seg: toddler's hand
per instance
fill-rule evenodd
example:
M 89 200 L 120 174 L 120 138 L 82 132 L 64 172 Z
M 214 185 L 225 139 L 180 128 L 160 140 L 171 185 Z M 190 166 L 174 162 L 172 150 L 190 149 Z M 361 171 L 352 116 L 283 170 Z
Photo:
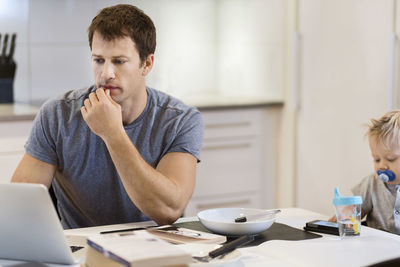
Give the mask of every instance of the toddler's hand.
M 327 221 L 332 222 L 337 222 L 337 220 L 336 215 L 333 216 Z

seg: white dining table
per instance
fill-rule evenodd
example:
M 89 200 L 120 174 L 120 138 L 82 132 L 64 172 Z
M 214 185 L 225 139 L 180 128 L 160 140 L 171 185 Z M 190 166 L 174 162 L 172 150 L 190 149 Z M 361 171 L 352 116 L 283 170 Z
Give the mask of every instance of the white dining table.
M 294 241 L 280 240 L 273 240 L 267 241 L 257 246 L 239 248 L 236 253 L 237 257 L 226 261 L 220 261 L 216 264 L 212 262 L 202 265 L 197 263 L 190 266 L 214 266 L 237 267 L 250 266 L 254 267 L 261 266 L 340 266 L 367 266 L 379 262 L 400 257 L 400 236 L 371 228 L 362 225 L 359 236 L 342 239 L 337 236 L 317 233 L 323 237 L 311 239 Z M 146 222 L 132 223 L 92 227 L 72 229 L 64 231 L 70 245 L 84 245 L 88 236 L 102 232 L 100 231 L 118 230 L 135 227 L 146 227 L 156 224 L 151 221 Z M 281 213 L 277 215 L 276 222 L 288 225 L 295 228 L 302 229 L 307 222 L 318 219 L 327 220 L 328 216 L 304 209 L 298 208 L 283 208 Z M 198 220 L 197 217 L 186 217 L 178 219 L 177 223 L 194 221 Z M 0 261 L 0 265 L 4 266 L 10 264 L 10 261 Z M 59 265 L 49 264 L 48 266 L 61 266 Z
M 400 236 L 365 226 L 361 226 L 360 236 L 349 237 L 342 240 L 339 236 L 318 233 L 323 237 L 313 239 L 294 241 L 275 240 L 267 241 L 255 247 L 239 248 L 242 254 L 241 265 L 235 265 L 239 266 L 323 266 L 327 267 L 332 266 L 350 266 L 354 267 L 361 266 L 366 266 L 383 261 L 400 257 Z M 320 219 L 326 220 L 330 217 L 307 210 L 298 208 L 291 208 L 287 209 L 283 209 L 281 214 L 276 221 L 302 230 L 306 223 L 313 220 Z

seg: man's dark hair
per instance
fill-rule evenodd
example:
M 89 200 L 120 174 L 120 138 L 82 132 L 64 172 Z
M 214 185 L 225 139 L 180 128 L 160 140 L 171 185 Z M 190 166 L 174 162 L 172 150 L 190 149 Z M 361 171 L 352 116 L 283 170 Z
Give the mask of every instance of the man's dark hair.
M 93 36 L 96 31 L 101 34 L 104 39 L 108 41 L 129 36 L 135 43 L 142 63 L 144 63 L 148 55 L 154 54 L 156 45 L 156 30 L 152 20 L 141 10 L 134 6 L 125 4 L 121 4 L 102 9 L 92 21 L 92 22 L 88 29 L 89 46 L 92 50 L 92 44 Z

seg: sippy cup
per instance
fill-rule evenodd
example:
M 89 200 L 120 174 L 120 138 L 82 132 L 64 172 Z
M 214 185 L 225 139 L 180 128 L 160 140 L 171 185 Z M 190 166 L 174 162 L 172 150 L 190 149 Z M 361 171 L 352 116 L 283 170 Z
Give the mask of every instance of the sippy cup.
M 341 239 L 349 236 L 359 236 L 361 227 L 361 212 L 362 196 L 342 197 L 337 187 L 336 187 L 334 191 L 335 195 L 333 199 L 333 203 L 336 209 L 336 215 L 339 228 L 339 232 Z

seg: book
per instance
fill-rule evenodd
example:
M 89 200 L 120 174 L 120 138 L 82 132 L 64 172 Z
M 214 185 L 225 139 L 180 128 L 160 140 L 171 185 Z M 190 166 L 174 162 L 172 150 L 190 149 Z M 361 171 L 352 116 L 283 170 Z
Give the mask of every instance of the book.
M 148 232 L 157 237 L 176 244 L 193 243 L 197 242 L 200 243 L 209 243 L 220 244 L 226 242 L 226 236 L 195 230 L 190 229 L 181 227 L 177 227 L 172 225 L 167 225 L 163 226 L 147 229 Z
M 185 266 L 193 261 L 190 253 L 175 245 L 156 237 L 144 230 L 130 232 L 106 234 L 97 234 L 88 237 L 87 242 L 88 246 L 85 264 L 88 267 L 103 267 L 108 266 L 112 267 L 131 266 L 137 267 L 166 266 Z
M 91 247 L 88 247 L 86 253 L 86 259 L 85 263 L 82 264 L 81 267 L 122 267 L 127 266 L 117 261 L 115 261 L 110 258 L 99 252 L 95 249 Z M 168 267 L 186 267 L 189 265 L 187 264 L 176 264 L 167 266 Z M 129 266 L 138 266 L 134 264 L 132 265 Z

